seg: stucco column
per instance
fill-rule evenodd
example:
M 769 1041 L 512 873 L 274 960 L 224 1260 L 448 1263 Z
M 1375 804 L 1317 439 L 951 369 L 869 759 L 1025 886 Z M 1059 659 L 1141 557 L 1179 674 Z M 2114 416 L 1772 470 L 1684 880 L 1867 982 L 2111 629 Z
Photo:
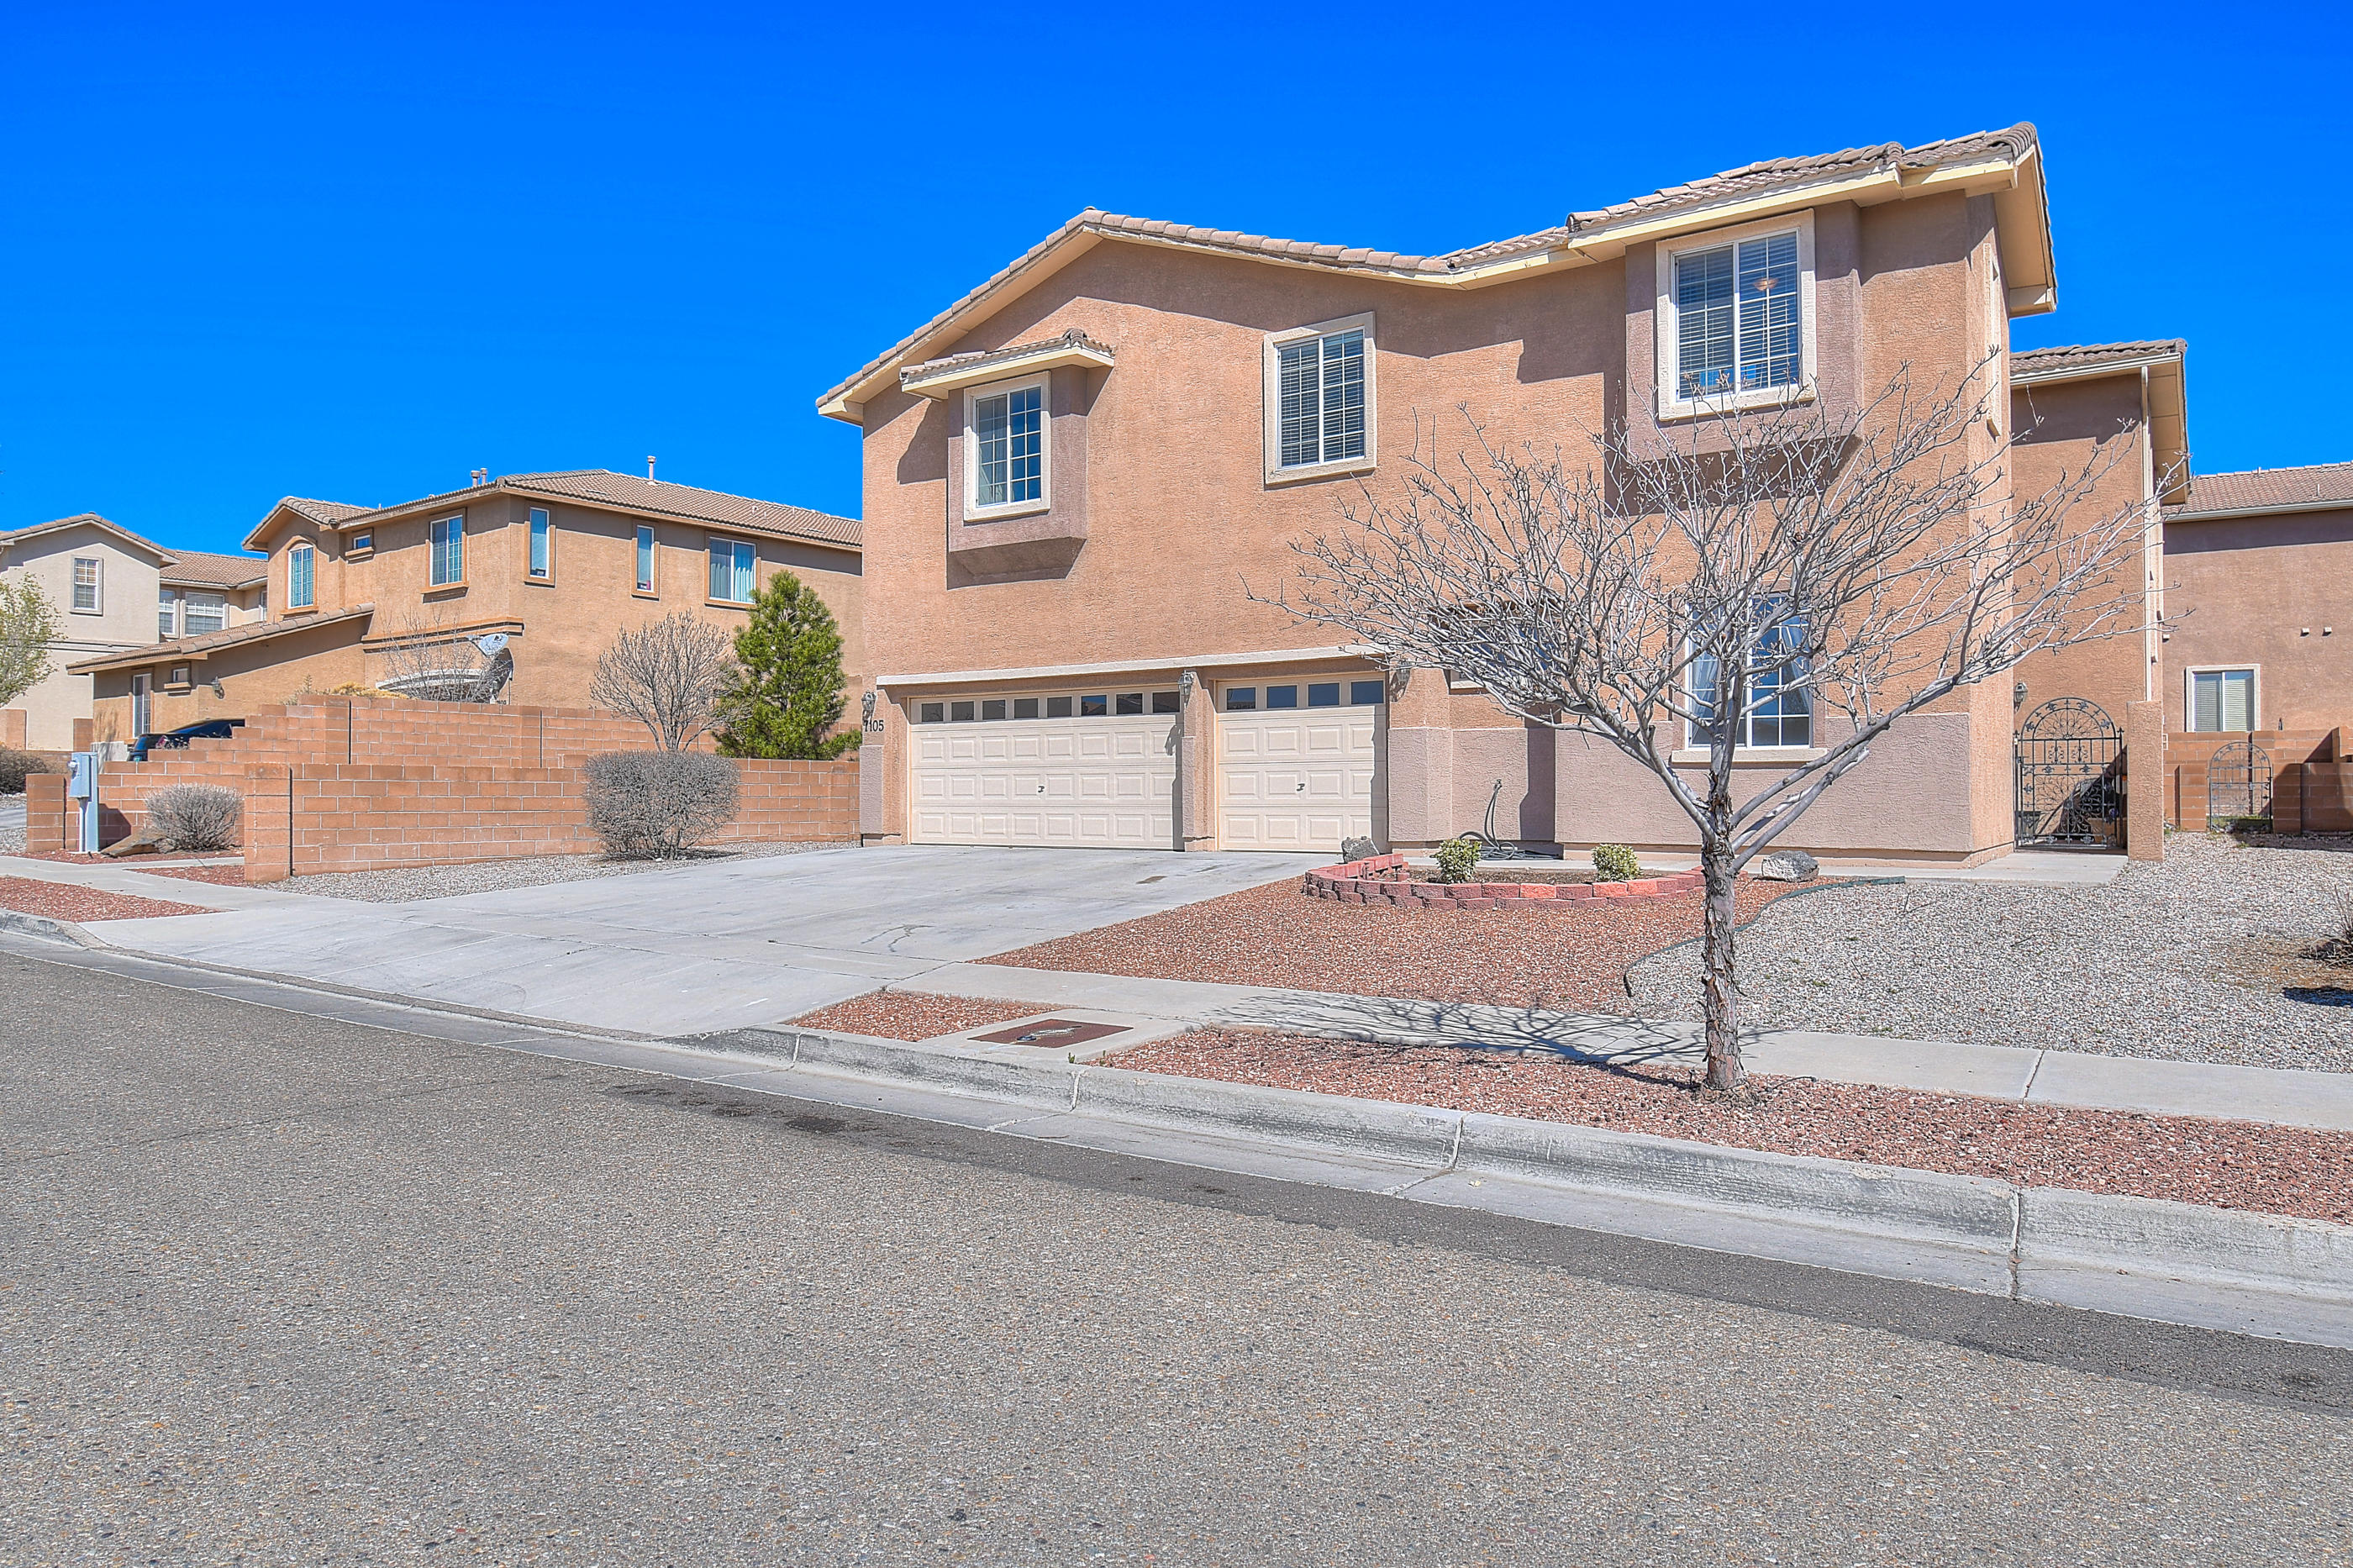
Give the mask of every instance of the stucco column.
M 860 744 L 859 750 L 859 831 L 861 843 L 901 844 L 907 842 L 907 730 L 903 708 L 887 693 L 871 688 L 860 699 Z
M 1390 677 L 1387 721 L 1387 848 L 1436 844 L 1456 829 L 1448 820 L 1452 804 L 1451 696 L 1444 670 L 1413 667 L 1396 671 Z
M 1215 730 L 1213 704 L 1208 688 L 1193 670 L 1185 670 L 1180 679 L 1180 712 L 1177 735 L 1176 818 L 1179 849 L 1189 852 L 1208 851 L 1218 847 L 1213 782 Z
M 2165 703 L 2159 700 L 2126 703 L 2125 731 L 2126 772 L 2125 837 L 2128 858 L 2138 860 L 2164 860 L 2166 754 Z

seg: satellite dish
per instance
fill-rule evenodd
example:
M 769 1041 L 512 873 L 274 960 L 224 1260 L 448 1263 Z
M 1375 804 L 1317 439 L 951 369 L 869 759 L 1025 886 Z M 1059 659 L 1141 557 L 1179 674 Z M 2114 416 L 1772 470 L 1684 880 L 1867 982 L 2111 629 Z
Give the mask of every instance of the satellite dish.
M 474 644 L 484 656 L 494 657 L 506 648 L 509 640 L 508 634 L 485 634 L 474 640 Z

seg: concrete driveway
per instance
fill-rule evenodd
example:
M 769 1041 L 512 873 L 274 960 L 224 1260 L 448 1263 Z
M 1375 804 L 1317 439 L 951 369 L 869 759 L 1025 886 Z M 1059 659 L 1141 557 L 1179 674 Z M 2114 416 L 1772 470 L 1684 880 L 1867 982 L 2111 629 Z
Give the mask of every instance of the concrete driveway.
M 393 905 L 290 895 L 269 907 L 205 915 L 105 922 L 96 928 L 108 941 L 141 952 L 589 1026 L 668 1036 L 773 1022 L 951 963 L 965 962 L 1290 877 L 1330 856 L 915 847 L 838 849 Z

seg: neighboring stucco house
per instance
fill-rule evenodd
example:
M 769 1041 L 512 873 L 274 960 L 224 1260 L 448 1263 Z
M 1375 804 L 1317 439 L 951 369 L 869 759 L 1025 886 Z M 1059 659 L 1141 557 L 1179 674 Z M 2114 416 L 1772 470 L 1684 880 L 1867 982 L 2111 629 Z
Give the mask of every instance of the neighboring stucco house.
M 1354 834 L 1415 847 L 1482 826 L 1493 801 L 1499 835 L 1530 844 L 1686 846 L 1692 829 L 1653 781 L 1599 742 L 1522 723 L 1438 670 L 1388 670 L 1376 650 L 1319 645 L 1262 596 L 1291 574 L 1294 540 L 1331 527 L 1361 486 L 1393 493 L 1416 440 L 1467 440 L 1463 405 L 1497 444 L 1562 443 L 1620 419 L 1654 440 L 1681 430 L 1727 386 L 1745 400 L 1852 409 L 1907 366 L 1916 384 L 1950 384 L 1991 358 L 1997 408 L 2007 404 L 2009 320 L 2055 308 L 2055 277 L 2040 148 L 2030 125 L 1915 147 L 1891 145 L 1760 163 L 1601 209 L 1539 232 L 1430 258 L 1286 241 L 1087 211 L 820 398 L 820 412 L 862 428 L 871 666 L 881 691 L 862 749 L 862 829 L 869 841 L 1331 849 Z M 1824 852 L 1982 858 L 2011 844 L 2014 689 L 2005 681 L 1962 692 L 1896 730 L 1791 835 Z M 1799 711 L 1740 754 L 1743 771 L 1781 771 L 1811 753 L 1811 714 Z M 2179 405 L 2158 397 L 2132 414 L 2152 450 L 2179 447 Z M 2094 670 L 2122 695 L 2145 689 L 2139 636 Z M 2138 467 L 2121 495 L 2158 516 Z M 1736 329 L 1733 292 L 1771 296 Z
M 240 717 L 261 705 L 348 686 L 417 685 L 414 695 L 429 695 L 435 668 L 473 668 L 480 638 L 505 638 L 498 675 L 501 700 L 533 704 L 586 706 L 596 663 L 618 630 L 684 608 L 731 631 L 746 621 L 753 585 L 788 567 L 818 594 L 839 621 L 853 689 L 862 668 L 860 523 L 798 507 L 600 470 L 509 475 L 450 492 L 375 509 L 290 497 L 274 505 L 244 542 L 266 556 L 266 580 L 254 590 L 264 618 L 78 665 L 95 683 L 99 725 L 131 730 L 137 708 L 156 731 L 209 717 Z
M 2165 517 L 2163 555 L 2167 586 L 2164 673 L 2160 682 L 2170 731 L 2200 732 L 2312 731 L 2353 724 L 2353 461 L 2326 465 L 2197 476 Z

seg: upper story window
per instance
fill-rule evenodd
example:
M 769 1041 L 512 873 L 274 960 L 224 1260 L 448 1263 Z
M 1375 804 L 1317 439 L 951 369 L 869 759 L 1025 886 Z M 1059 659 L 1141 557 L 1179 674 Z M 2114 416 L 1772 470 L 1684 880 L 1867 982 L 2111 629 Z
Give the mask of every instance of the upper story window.
M 71 562 L 71 608 L 77 612 L 98 613 L 101 611 L 102 561 L 99 558 L 76 557 Z
M 178 601 L 175 593 L 171 588 L 159 589 L 158 632 L 159 640 L 170 640 L 178 635 Z
M 1802 656 L 1806 621 L 1788 613 L 1786 602 L 1778 598 L 1760 603 L 1754 621 L 1758 629 L 1748 658 L 1748 668 L 1734 738 L 1736 749 L 1812 746 L 1810 701 Z M 1687 725 L 1687 745 L 1695 748 L 1709 746 L 1715 729 L 1716 710 L 1724 699 L 1719 661 L 1712 653 L 1694 654 L 1688 668 L 1692 717 Z
M 1046 377 L 968 393 L 966 404 L 967 517 L 1039 510 L 1048 505 L 1045 426 Z
M 1373 461 L 1374 346 L 1370 314 L 1270 335 L 1266 348 L 1267 467 L 1269 479 L 1309 477 L 1318 473 L 1357 470 Z
M 635 592 L 650 595 L 657 591 L 655 579 L 656 559 L 654 531 L 650 525 L 640 525 L 636 529 L 635 544 Z
M 185 635 L 195 636 L 224 630 L 227 624 L 227 600 L 224 595 L 206 593 L 189 593 L 184 597 Z
M 289 609 L 309 609 L 315 605 L 314 548 L 308 542 L 298 542 L 290 549 L 288 558 L 288 590 L 287 602 Z
M 462 584 L 465 580 L 463 513 L 450 518 L 437 520 L 428 524 L 429 561 L 429 584 L 436 587 Z
M 546 580 L 552 578 L 552 531 L 548 511 L 543 508 L 531 508 L 529 513 L 528 574 L 533 579 Z
M 1813 268 L 1810 214 L 1784 219 L 1660 249 L 1659 352 L 1662 414 L 1673 416 L 1784 402 L 1806 394 L 1811 386 Z
M 750 604 L 754 587 L 755 549 L 749 542 L 733 541 L 714 536 L 709 539 L 709 595 L 712 600 L 733 604 Z
M 346 552 L 347 555 L 372 552 L 372 531 L 363 531 L 352 535 Z

